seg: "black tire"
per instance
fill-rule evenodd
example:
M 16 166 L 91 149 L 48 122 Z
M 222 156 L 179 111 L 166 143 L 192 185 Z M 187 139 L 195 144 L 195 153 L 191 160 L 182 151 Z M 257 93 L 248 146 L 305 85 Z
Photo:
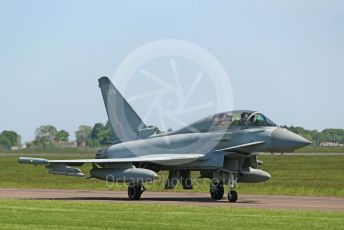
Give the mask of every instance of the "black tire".
M 231 202 L 236 202 L 238 198 L 238 194 L 235 190 L 231 190 L 228 194 L 228 201 Z
M 210 186 L 210 190 L 211 198 L 215 200 L 221 200 L 223 198 L 224 192 L 224 188 L 222 184 L 219 184 L 215 186 Z
M 128 188 L 128 196 L 130 200 L 139 200 L 141 196 L 142 192 L 142 187 L 139 185 L 129 185 Z

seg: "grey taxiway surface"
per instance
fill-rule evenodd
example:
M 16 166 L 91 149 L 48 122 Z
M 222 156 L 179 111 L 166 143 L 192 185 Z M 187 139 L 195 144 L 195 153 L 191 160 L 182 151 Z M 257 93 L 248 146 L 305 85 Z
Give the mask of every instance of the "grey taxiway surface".
M 208 193 L 178 192 L 151 192 L 147 191 L 143 193 L 141 200 L 135 201 L 128 200 L 126 191 L 110 191 L 88 190 L 51 189 L 0 189 L 0 198 L 26 199 L 37 200 L 50 200 L 73 201 L 105 202 L 126 203 L 137 203 L 142 204 L 146 203 L 153 204 L 192 205 L 202 205 L 206 206 L 213 205 L 224 207 L 225 206 L 231 207 L 262 208 L 288 209 L 301 210 L 315 210 L 338 211 L 344 211 L 344 197 L 317 197 L 295 196 L 259 195 L 247 195 L 239 194 L 238 202 L 234 203 L 230 203 L 225 199 L 218 201 L 213 201 Z

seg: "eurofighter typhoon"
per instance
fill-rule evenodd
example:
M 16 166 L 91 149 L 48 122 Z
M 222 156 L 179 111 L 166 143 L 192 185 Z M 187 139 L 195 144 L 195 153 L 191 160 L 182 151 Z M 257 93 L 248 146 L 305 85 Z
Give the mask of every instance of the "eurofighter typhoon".
M 87 163 L 91 163 L 90 177 L 106 181 L 117 182 L 128 184 L 128 198 L 137 201 L 145 190 L 144 183 L 154 181 L 157 177 L 157 173 L 162 170 L 169 170 L 169 175 L 165 185 L 165 189 L 173 189 L 179 180 L 184 189 L 192 189 L 191 171 L 199 171 L 201 178 L 210 178 L 210 194 L 212 199 L 219 200 L 224 197 L 224 184 L 229 186 L 228 202 L 236 202 L 238 198 L 236 187 L 237 183 L 258 183 L 266 181 L 271 177 L 269 173 L 257 168 L 263 163 L 255 157 L 261 152 L 288 152 L 310 144 L 309 140 L 278 126 L 263 114 L 256 111 L 243 110 L 218 113 L 204 118 L 178 130 L 158 134 L 156 127 L 146 125 L 121 94 L 107 77 L 102 77 L 98 79 L 106 110 L 113 133 L 116 138 L 111 146 L 98 150 L 94 159 L 52 160 L 39 158 L 19 157 L 18 162 L 24 164 L 45 165 L 51 175 L 85 176 L 77 167 Z

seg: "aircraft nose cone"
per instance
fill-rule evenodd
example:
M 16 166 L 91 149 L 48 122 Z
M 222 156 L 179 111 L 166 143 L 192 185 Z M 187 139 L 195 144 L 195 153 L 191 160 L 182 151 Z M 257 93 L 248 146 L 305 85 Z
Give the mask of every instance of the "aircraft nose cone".
M 275 152 L 281 152 L 292 151 L 294 150 L 305 146 L 311 144 L 311 142 L 304 138 L 286 129 L 282 128 L 277 128 L 279 129 L 274 130 L 271 135 L 272 141 L 272 151 Z

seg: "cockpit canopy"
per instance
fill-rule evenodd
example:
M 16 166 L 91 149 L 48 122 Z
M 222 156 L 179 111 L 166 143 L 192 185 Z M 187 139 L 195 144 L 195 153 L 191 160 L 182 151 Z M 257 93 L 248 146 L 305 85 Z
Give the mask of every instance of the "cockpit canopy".
M 247 126 L 251 127 L 254 126 L 258 127 L 267 126 L 274 127 L 277 125 L 261 113 L 253 111 L 245 110 L 241 110 L 239 111 L 233 111 L 221 113 L 216 114 L 213 116 L 212 125 L 215 128 L 229 128 L 233 127 Z
M 264 115 L 258 112 L 247 110 L 235 110 L 237 111 L 232 111 L 220 113 L 205 118 L 195 122 L 190 125 L 180 129 L 173 132 L 175 134 L 195 132 L 205 132 L 223 130 L 230 130 L 243 129 L 255 127 L 274 127 L 278 126 Z

